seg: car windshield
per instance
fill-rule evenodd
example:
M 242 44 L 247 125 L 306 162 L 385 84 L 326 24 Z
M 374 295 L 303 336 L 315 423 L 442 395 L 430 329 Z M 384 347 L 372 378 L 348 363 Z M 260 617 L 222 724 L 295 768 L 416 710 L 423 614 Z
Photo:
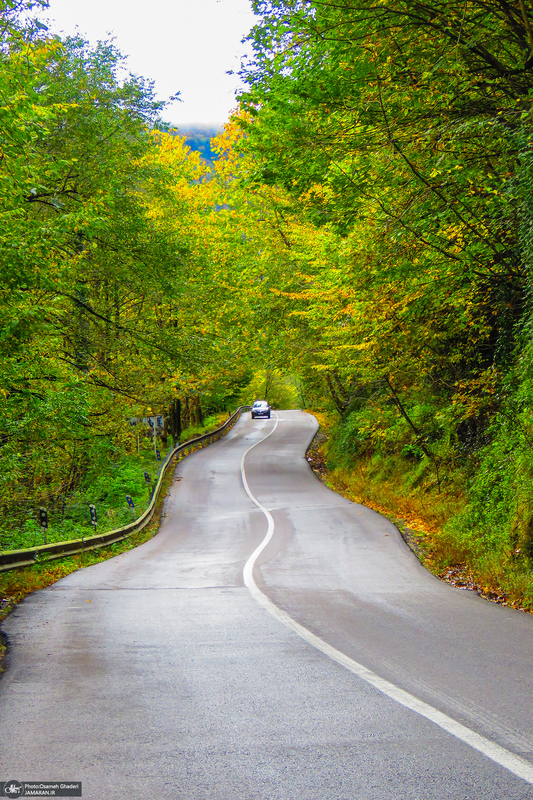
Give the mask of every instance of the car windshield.
M 266 401 L 255 401 L 253 405 L 254 408 L 262 407 L 266 407 L 268 406 L 268 402 Z

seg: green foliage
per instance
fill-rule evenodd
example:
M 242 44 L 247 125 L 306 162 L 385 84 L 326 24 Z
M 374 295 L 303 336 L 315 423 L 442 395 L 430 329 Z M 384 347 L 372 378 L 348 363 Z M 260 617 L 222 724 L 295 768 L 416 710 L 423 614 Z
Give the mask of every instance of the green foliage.
M 214 430 L 222 425 L 228 417 L 228 415 L 225 411 L 217 414 L 212 414 L 205 417 L 202 424 L 194 425 L 190 425 L 186 428 L 182 430 L 180 440 L 181 444 Z
M 0 4 L 3 39 L 0 48 L 0 274 L 0 507 L 7 536 L 13 543 L 40 504 L 47 507 L 60 539 L 82 526 L 88 487 L 100 492 L 94 469 L 100 470 L 112 500 L 105 512 L 121 507 L 125 484 L 135 482 L 124 466 L 133 449 L 127 418 L 166 412 L 179 398 L 194 400 L 195 413 L 201 417 L 200 402 L 219 409 L 233 392 L 232 377 L 243 378 L 210 308 L 218 308 L 219 280 L 202 236 L 204 168 L 182 139 L 165 133 L 151 83 L 127 73 L 123 57 L 109 41 L 92 46 L 78 37 L 60 39 L 27 18 L 33 2 Z M 116 485 L 106 459 L 117 465 Z M 110 526 L 124 522 L 122 510 Z M 131 495 L 143 487 L 129 486 Z
M 241 404 L 251 405 L 255 400 L 260 399 L 267 400 L 273 408 L 282 409 L 292 409 L 299 406 L 298 388 L 294 379 L 286 376 L 279 370 L 260 370 L 255 372 L 250 382 L 244 389 L 241 396 Z

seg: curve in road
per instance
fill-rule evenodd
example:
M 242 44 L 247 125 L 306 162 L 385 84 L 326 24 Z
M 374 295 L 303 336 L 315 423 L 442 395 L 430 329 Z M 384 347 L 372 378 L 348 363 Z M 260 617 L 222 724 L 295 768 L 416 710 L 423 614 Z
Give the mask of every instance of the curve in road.
M 522 779 L 533 785 L 533 766 L 529 762 L 465 726 L 433 707 L 376 674 L 338 650 L 300 624 L 272 602 L 258 587 L 254 578 L 254 568 L 259 557 L 274 536 L 275 524 L 272 515 L 251 492 L 246 476 L 245 460 L 248 453 L 268 438 L 275 432 L 278 422 L 278 415 L 274 413 L 276 424 L 268 434 L 245 451 L 241 461 L 241 475 L 245 490 L 252 501 L 263 513 L 267 520 L 267 531 L 264 539 L 252 554 L 246 563 L 243 572 L 244 582 L 255 600 L 273 616 L 318 650 L 376 688 L 387 696 L 430 721 Z

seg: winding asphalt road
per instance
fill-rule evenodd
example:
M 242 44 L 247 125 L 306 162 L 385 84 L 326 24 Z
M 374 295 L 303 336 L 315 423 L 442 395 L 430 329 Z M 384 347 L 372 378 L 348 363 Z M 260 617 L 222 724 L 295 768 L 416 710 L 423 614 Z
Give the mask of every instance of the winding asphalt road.
M 0 781 L 82 781 L 84 800 L 140 800 L 147 797 L 204 800 L 511 800 L 533 798 L 533 617 L 491 603 L 438 581 L 421 567 L 390 522 L 370 510 L 344 500 L 323 486 L 311 472 L 303 455 L 317 427 L 313 416 L 288 410 L 263 421 L 243 418 L 223 440 L 183 460 L 166 502 L 159 535 L 137 549 L 74 574 L 29 597 L 3 624 L 11 645 L 9 669 L 0 682 Z

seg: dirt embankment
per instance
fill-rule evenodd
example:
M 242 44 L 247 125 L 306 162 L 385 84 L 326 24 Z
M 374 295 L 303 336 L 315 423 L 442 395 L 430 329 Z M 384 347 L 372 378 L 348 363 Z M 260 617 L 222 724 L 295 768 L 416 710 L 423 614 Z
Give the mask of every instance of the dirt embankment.
M 504 606 L 532 613 L 531 609 L 522 604 L 519 600 L 510 597 L 500 586 L 484 586 L 481 580 L 462 563 L 442 568 L 436 565 L 432 556 L 432 546 L 431 533 L 424 529 L 424 524 L 421 520 L 419 527 L 412 520 L 406 521 L 396 517 L 392 511 L 385 506 L 365 496 L 354 496 L 353 492 L 329 470 L 323 450 L 327 437 L 319 431 L 307 451 L 306 458 L 309 465 L 317 477 L 330 488 L 352 501 L 359 502 L 377 511 L 390 520 L 398 529 L 403 539 L 424 566 L 437 577 L 457 588 L 475 592 L 481 597 Z

